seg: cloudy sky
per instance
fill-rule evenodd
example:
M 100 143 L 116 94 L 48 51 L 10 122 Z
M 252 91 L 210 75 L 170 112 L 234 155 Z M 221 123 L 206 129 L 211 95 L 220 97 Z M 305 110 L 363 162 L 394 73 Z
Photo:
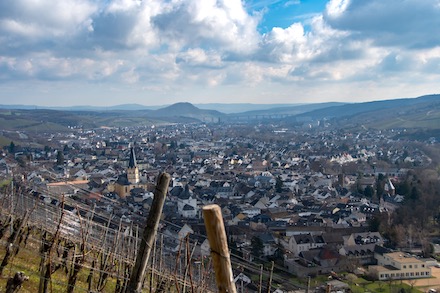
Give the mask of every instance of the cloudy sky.
M 113 105 L 129 103 L 148 105 L 161 105 L 184 101 L 195 103 L 303 103 L 333 101 L 355 102 L 418 96 L 440 92 L 440 0 L 286 0 L 63 0 L 15 0 L 0 2 L 0 104 L 28 104 L 54 106 L 77 105 Z

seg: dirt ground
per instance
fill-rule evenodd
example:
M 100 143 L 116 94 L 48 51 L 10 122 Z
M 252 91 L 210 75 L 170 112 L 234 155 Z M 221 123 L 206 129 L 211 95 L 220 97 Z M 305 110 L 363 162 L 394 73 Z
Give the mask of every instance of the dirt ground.
M 415 287 L 419 288 L 421 291 L 428 292 L 429 288 L 433 288 L 437 290 L 437 292 L 440 292 L 440 268 L 435 267 L 431 267 L 432 277 L 430 278 L 419 279 L 415 280 L 414 288 Z M 411 285 L 409 280 L 405 280 L 404 283 Z

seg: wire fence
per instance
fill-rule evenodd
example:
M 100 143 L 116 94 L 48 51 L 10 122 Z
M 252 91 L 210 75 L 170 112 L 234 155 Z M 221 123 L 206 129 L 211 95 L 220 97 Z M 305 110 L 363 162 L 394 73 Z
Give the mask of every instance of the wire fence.
M 14 195 L 0 195 L 0 210 L 2 229 L 6 230 L 1 240 L 1 245 L 7 248 L 4 252 L 16 249 L 19 255 L 28 255 L 42 263 L 47 256 L 48 252 L 43 250 L 44 245 L 54 245 L 50 261 L 51 268 L 62 269 L 68 274 L 73 272 L 75 265 L 79 265 L 81 271 L 90 271 L 91 276 L 88 281 L 88 287 L 84 288 L 79 287 L 75 288 L 75 292 L 89 291 L 110 292 L 123 292 L 134 264 L 141 239 L 142 232 L 139 227 L 107 216 L 107 223 L 103 224 L 93 221 L 96 215 L 93 210 L 83 213 L 83 209 L 89 208 L 77 205 L 74 210 L 70 211 L 63 209 L 63 202 L 58 206 L 52 205 L 30 195 L 21 193 Z M 148 292 L 167 292 L 171 290 L 177 292 L 189 291 L 194 292 L 214 292 L 215 285 L 209 258 L 201 258 L 199 251 L 195 253 L 199 243 L 187 237 L 178 237 L 180 235 L 158 232 L 149 263 L 148 274 L 145 278 L 144 286 Z M 15 242 L 9 241 L 17 228 L 15 223 L 26 220 L 26 228 L 20 231 L 21 235 Z M 9 260 L 3 275 L 6 273 L 10 276 L 14 273 L 11 269 L 17 256 L 14 254 Z M 121 284 L 122 289 L 105 289 L 106 278 L 112 282 Z M 27 273 L 45 279 L 39 271 L 26 270 Z M 52 282 L 68 286 L 58 279 L 47 278 Z M 107 215 L 98 215 L 104 219 Z
M 20 242 L 10 244 L 3 236 L 2 245 L 16 245 L 21 254 L 32 254 L 34 258 L 47 262 L 47 251 L 43 252 L 44 241 L 56 241 L 53 256 L 49 255 L 50 267 L 64 270 L 68 276 L 81 269 L 81 276 L 87 275 L 86 280 L 81 280 L 82 287 L 77 285 L 74 292 L 124 292 L 141 240 L 142 228 L 132 222 L 128 223 L 110 214 L 105 214 L 70 198 L 51 193 L 47 190 L 38 190 L 58 200 L 58 205 L 51 204 L 29 193 L 19 192 L 12 194 L 0 194 L 0 208 L 2 225 L 8 228 L 7 234 L 11 236 L 14 232 L 13 224 L 15 220 L 22 220 L 27 215 L 26 231 L 22 233 Z M 206 235 L 179 233 L 182 227 L 168 221 L 161 221 L 162 230 L 158 231 L 153 249 L 144 283 L 145 292 L 215 292 L 216 288 L 209 250 L 201 246 Z M 298 288 L 298 284 L 290 284 L 286 278 L 275 274 L 268 268 L 250 261 L 238 255 L 231 254 L 235 276 L 244 273 L 251 276 L 251 285 L 246 288 L 246 292 L 267 292 L 274 285 L 267 282 L 273 278 L 274 283 L 283 284 L 292 290 Z M 46 278 L 50 284 L 55 283 L 62 287 L 72 286 L 67 279 L 64 283 L 59 279 Z M 40 267 L 38 271 L 27 271 L 28 273 L 40 278 L 40 284 L 45 280 Z M 275 266 L 278 271 L 289 274 L 284 268 Z M 14 271 L 6 270 L 10 277 Z M 43 238 L 46 232 L 52 236 Z M 243 282 L 238 282 L 238 287 L 243 286 Z M 14 264 L 14 258 L 8 262 Z

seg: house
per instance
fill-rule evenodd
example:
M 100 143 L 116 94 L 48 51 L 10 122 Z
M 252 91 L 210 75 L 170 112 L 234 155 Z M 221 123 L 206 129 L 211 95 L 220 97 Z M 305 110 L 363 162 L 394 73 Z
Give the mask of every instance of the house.
M 346 258 L 328 247 L 320 247 L 322 248 L 313 249 L 308 251 L 304 251 L 300 253 L 299 257 L 295 258 L 285 259 L 284 265 L 287 267 L 288 271 L 294 274 L 299 277 L 304 277 L 312 275 L 325 274 L 333 272 L 340 272 L 348 269 L 349 264 Z
M 378 232 L 367 232 L 363 233 L 353 233 L 347 236 L 343 237 L 344 241 L 344 245 L 350 246 L 357 245 L 375 244 L 382 245 L 384 242 L 382 237 L 380 233 Z
M 310 251 L 308 250 L 313 249 L 324 246 L 325 242 L 321 235 L 314 235 L 309 233 L 307 234 L 299 234 L 291 236 L 288 242 L 288 250 L 292 252 L 294 256 L 299 256 L 301 252 L 306 251 Z
M 361 265 L 367 265 L 376 264 L 376 260 L 374 256 L 377 245 L 381 246 L 384 242 L 382 236 L 377 232 L 367 232 L 363 233 L 354 233 L 347 236 L 343 236 L 344 246 L 339 249 L 339 253 L 360 264 Z
M 395 188 L 393 184 L 390 179 L 388 179 L 384 186 L 384 191 L 391 196 L 394 196 L 395 194 Z
M 201 257 L 205 257 L 209 256 L 211 251 L 210 249 L 210 245 L 208 239 L 206 238 L 202 243 L 200 246 L 200 255 Z
M 185 184 L 185 188 L 177 187 L 173 188 L 173 190 L 176 188 L 181 191 L 177 194 L 177 203 L 178 211 L 179 215 L 180 215 L 185 218 L 196 218 L 198 214 L 199 209 L 197 205 L 197 200 L 193 193 L 189 190 L 189 186 Z
M 182 227 L 171 225 L 167 226 L 163 234 L 165 237 L 165 242 L 164 244 L 166 249 L 168 249 L 174 252 L 178 251 L 181 246 L 181 242 L 190 234 L 193 234 L 194 232 L 192 228 L 188 225 L 186 224 Z
M 271 233 L 263 233 L 258 236 L 262 242 L 263 246 L 263 252 L 264 256 L 270 256 L 274 255 L 278 248 L 277 249 L 277 244 L 276 240 Z
M 368 244 L 366 245 L 351 245 L 343 246 L 339 251 L 340 254 L 349 258 L 359 265 L 368 265 L 373 264 L 375 263 L 374 252 L 376 245 L 377 244 Z
M 367 186 L 372 187 L 374 187 L 376 183 L 376 181 L 375 177 L 363 177 L 358 179 L 358 184 L 360 188 L 360 189 L 364 190 Z

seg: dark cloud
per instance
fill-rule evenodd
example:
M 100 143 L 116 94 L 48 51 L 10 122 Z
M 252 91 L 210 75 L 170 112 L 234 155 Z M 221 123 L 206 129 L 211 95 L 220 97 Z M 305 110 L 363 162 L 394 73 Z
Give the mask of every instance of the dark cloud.
M 134 14 L 120 11 L 116 12 L 103 13 L 94 17 L 92 25 L 94 30 L 89 34 L 91 42 L 94 46 L 99 46 L 105 50 L 116 51 L 123 49 L 127 47 L 127 40 L 133 29 L 137 20 Z
M 440 3 L 435 0 L 367 0 L 353 0 L 351 1 L 346 1 L 347 5 L 342 12 L 328 9 L 324 12 L 323 16 L 326 23 L 335 29 L 350 32 L 353 38 L 364 39 L 372 39 L 377 46 L 396 46 L 410 48 L 410 49 L 434 47 L 440 45 L 440 33 L 432 33 L 432 29 L 440 30 Z

